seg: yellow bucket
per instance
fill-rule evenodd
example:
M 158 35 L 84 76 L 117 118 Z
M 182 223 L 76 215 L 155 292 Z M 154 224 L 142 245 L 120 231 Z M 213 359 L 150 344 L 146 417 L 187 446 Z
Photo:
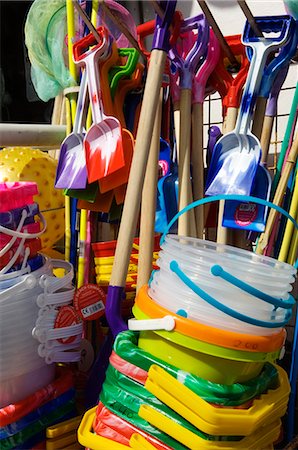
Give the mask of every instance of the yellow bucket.
M 199 377 L 215 383 L 230 385 L 238 382 L 243 383 L 259 375 L 264 365 L 262 362 L 247 362 L 239 361 L 217 357 L 188 349 L 182 346 L 163 338 L 159 335 L 151 331 L 141 331 L 137 345 L 141 348 L 167 363 L 175 366 L 182 370 L 189 372 Z

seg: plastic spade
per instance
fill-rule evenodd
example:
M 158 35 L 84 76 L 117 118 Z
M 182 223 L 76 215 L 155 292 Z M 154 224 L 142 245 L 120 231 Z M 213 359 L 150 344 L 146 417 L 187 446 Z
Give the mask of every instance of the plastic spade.
M 190 172 L 191 122 L 191 104 L 192 82 L 201 58 L 205 55 L 207 50 L 209 37 L 209 27 L 204 15 L 198 16 L 186 19 L 182 22 L 181 27 L 180 42 L 175 45 L 169 52 L 169 56 L 172 61 L 177 67 L 180 77 L 180 125 L 179 148 L 179 210 L 187 205 L 192 197 Z M 188 235 L 191 230 L 192 234 L 196 234 L 196 230 L 192 230 L 191 220 L 194 215 L 192 211 L 192 215 L 190 214 L 180 218 L 178 224 L 178 233 L 182 235 Z M 197 35 L 194 34 L 194 30 L 197 30 Z
M 234 194 L 249 195 L 251 191 L 261 156 L 261 146 L 258 138 L 252 134 L 250 127 L 255 103 L 261 84 L 263 71 L 265 66 L 268 55 L 273 51 L 278 49 L 287 41 L 289 28 L 291 19 L 290 16 L 279 16 L 275 18 L 256 18 L 257 23 L 262 30 L 268 31 L 268 30 L 280 33 L 279 37 L 259 38 L 252 36 L 252 31 L 248 22 L 246 24 L 242 40 L 244 45 L 249 45 L 253 49 L 253 54 L 241 103 L 240 112 L 237 120 L 235 129 L 221 138 L 216 145 L 208 174 L 206 195 L 229 194 Z
M 93 119 L 93 124 L 86 134 L 84 141 L 88 178 L 88 182 L 91 183 L 104 177 L 114 172 L 124 166 L 124 160 L 122 140 L 122 134 L 120 122 L 114 117 L 105 115 L 103 109 L 101 98 L 100 80 L 98 64 L 100 58 L 104 58 L 106 54 L 106 50 L 99 44 L 95 45 L 95 38 L 90 34 L 74 45 L 74 58 L 76 62 L 84 64 L 86 68 L 90 101 Z M 108 41 L 107 30 L 103 27 L 99 27 L 97 31 L 101 35 Z M 93 45 L 94 46 L 84 53 L 83 51 Z
M 86 116 L 87 83 L 86 72 L 84 71 L 82 75 L 78 98 L 75 120 L 72 133 L 67 136 L 62 143 L 60 151 L 56 177 L 55 188 L 72 189 L 83 189 L 86 187 L 87 179 L 87 175 L 85 154 L 83 146 L 83 141 L 84 137 L 83 130 L 83 122 Z

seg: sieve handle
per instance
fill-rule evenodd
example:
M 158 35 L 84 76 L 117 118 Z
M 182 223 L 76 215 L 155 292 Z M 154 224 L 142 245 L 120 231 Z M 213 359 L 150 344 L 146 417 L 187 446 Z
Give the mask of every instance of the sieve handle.
M 212 196 L 203 198 L 195 201 L 191 203 L 177 213 L 171 220 L 168 224 L 165 230 L 160 239 L 160 245 L 162 245 L 168 232 L 169 232 L 172 226 L 178 219 L 181 215 L 194 208 L 202 205 L 223 200 L 230 200 L 244 202 L 251 202 L 266 206 L 276 210 L 277 211 L 282 214 L 294 224 L 294 226 L 298 231 L 298 222 L 285 210 L 279 206 L 271 202 L 257 197 L 251 196 L 232 194 L 222 194 L 220 195 Z
M 285 326 L 288 322 L 293 312 L 290 309 L 286 311 L 285 318 L 282 322 L 273 322 L 275 323 L 260 320 L 243 314 L 238 312 L 232 308 L 228 307 L 217 300 L 202 289 L 193 282 L 180 268 L 177 261 L 173 260 L 170 264 L 170 268 L 178 277 L 182 282 L 186 285 L 195 293 L 210 305 L 216 308 L 222 312 L 236 319 L 249 324 L 256 326 L 268 328 L 279 328 Z

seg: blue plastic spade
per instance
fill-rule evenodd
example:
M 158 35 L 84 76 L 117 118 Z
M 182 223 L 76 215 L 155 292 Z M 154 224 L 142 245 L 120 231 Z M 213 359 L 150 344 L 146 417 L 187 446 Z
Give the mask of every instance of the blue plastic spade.
M 277 16 L 273 18 L 269 17 L 256 18 L 257 24 L 262 32 L 270 32 L 279 33 L 279 37 L 257 37 L 252 35 L 252 31 L 247 21 L 242 38 L 243 44 L 251 47 L 253 52 L 246 83 L 243 94 L 239 113 L 235 129 L 221 138 L 215 146 L 207 179 L 207 184 L 206 195 L 211 196 L 222 194 L 232 194 L 249 195 L 252 189 L 261 156 L 261 147 L 259 139 L 251 132 L 251 124 L 256 101 L 261 85 L 263 72 L 266 64 L 267 58 L 271 52 L 276 51 L 288 41 L 288 36 L 292 19 L 290 16 Z

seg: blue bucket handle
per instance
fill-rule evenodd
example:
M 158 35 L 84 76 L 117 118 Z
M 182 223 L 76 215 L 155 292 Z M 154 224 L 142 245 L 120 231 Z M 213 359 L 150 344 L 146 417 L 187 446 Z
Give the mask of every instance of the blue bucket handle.
M 219 265 L 212 266 L 211 273 L 215 276 L 220 276 L 237 287 L 262 300 L 273 305 L 275 310 L 278 308 L 282 308 L 286 309 L 285 319 L 281 322 L 272 322 L 262 321 L 245 315 L 238 312 L 233 309 L 226 306 L 211 296 L 193 282 L 180 268 L 177 261 L 173 260 L 170 264 L 170 268 L 185 284 L 210 305 L 229 315 L 234 318 L 253 325 L 268 328 L 274 328 L 283 327 L 289 320 L 292 314 L 292 307 L 295 303 L 294 298 L 290 295 L 287 301 L 270 296 L 251 286 L 227 272 Z M 162 245 L 168 232 L 176 221 L 181 215 L 194 208 L 209 203 L 225 200 L 231 200 L 257 203 L 274 209 L 283 215 L 293 223 L 296 229 L 298 229 L 298 223 L 289 213 L 279 206 L 269 201 L 251 196 L 222 194 L 221 195 L 206 197 L 191 203 L 176 214 L 168 224 L 160 239 L 160 245 Z
M 276 210 L 283 215 L 293 223 L 295 228 L 298 230 L 298 224 L 296 220 L 285 210 L 279 206 L 267 200 L 252 196 L 241 195 L 233 194 L 223 194 L 219 195 L 202 198 L 191 203 L 178 212 L 171 220 L 168 224 L 165 230 L 160 239 L 160 245 L 162 245 L 168 232 L 179 217 L 183 214 L 194 208 L 202 205 L 219 201 L 224 200 L 224 201 L 231 200 L 242 202 L 248 202 L 257 203 L 271 208 Z
M 260 320 L 243 314 L 223 304 L 210 295 L 193 282 L 181 269 L 178 264 L 176 260 L 172 260 L 170 264 L 170 270 L 177 275 L 179 279 L 195 293 L 210 305 L 224 313 L 236 319 L 249 324 L 256 326 L 268 328 L 276 328 L 283 327 L 287 324 L 291 317 L 292 313 L 292 309 L 287 309 L 284 320 L 280 322 L 269 322 Z M 288 304 L 293 302 L 295 303 L 294 299 L 290 295 L 290 301 L 287 302 Z M 272 296 L 272 299 L 276 300 L 278 299 L 274 299 Z M 212 274 L 212 268 L 211 271 Z

